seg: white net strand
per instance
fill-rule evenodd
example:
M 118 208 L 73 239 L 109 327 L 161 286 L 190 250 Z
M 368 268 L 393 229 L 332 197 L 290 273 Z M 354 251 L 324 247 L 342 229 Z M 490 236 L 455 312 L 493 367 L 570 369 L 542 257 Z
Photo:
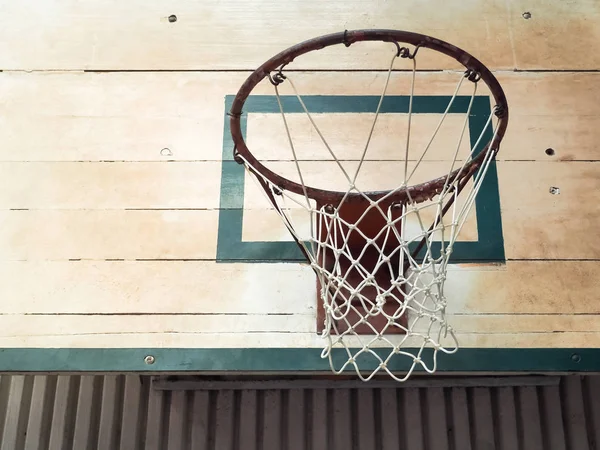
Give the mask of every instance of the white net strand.
M 412 170 L 408 170 L 411 122 L 417 65 L 414 57 L 410 90 L 407 137 L 404 152 L 404 178 L 398 186 L 374 201 L 357 187 L 357 179 L 365 160 L 399 52 L 392 59 L 373 121 L 354 176 L 350 176 L 321 132 L 289 76 L 285 77 L 328 153 L 347 181 L 346 189 L 338 205 L 318 206 L 308 195 L 301 166 L 288 125 L 277 85 L 275 91 L 297 174 L 303 189 L 304 200 L 299 202 L 298 196 L 278 187 L 240 156 L 247 170 L 268 190 L 267 195 L 286 226 L 303 250 L 318 278 L 321 289 L 320 296 L 325 313 L 323 337 L 326 341 L 321 357 L 329 359 L 332 371 L 339 374 L 350 368 L 366 382 L 382 371 L 397 381 L 406 381 L 418 366 L 428 373 L 436 372 L 438 351 L 448 354 L 458 351 L 458 341 L 446 317 L 446 300 L 444 286 L 449 259 L 457 237 L 464 225 L 495 153 L 489 146 L 468 186 L 467 182 L 471 175 L 466 169 L 492 122 L 491 114 L 472 148 L 460 165 L 458 157 L 477 90 L 476 80 L 443 186 L 435 196 L 429 199 L 413 198 L 408 188 L 411 179 L 424 159 L 459 93 L 464 79 L 462 75 L 440 120 Z M 360 195 L 367 205 L 357 221 L 346 220 L 339 211 L 352 193 Z M 358 225 L 371 214 L 380 214 L 386 223 L 375 236 L 367 236 Z M 304 236 L 294 222 L 291 212 L 300 209 L 310 215 L 310 236 Z M 408 359 L 409 369 L 400 376 L 388 367 L 395 356 Z M 407 201 L 401 204 L 390 204 L 390 198 L 402 191 L 406 192 Z M 366 266 L 361 262 L 369 251 L 378 255 L 374 264 Z M 339 354 L 334 358 L 333 348 L 342 348 L 346 356 L 345 361 L 336 367 Z M 434 211 L 433 224 L 428 228 L 422 215 L 429 210 Z M 407 223 L 417 224 L 417 232 L 413 236 L 407 233 Z M 352 247 L 354 237 L 365 244 L 359 251 Z M 462 194 L 463 202 L 459 204 L 458 195 L 462 189 L 469 191 Z M 421 249 L 418 253 L 410 247 L 417 245 Z M 383 283 L 381 276 L 382 271 L 388 275 Z M 434 249 L 436 241 L 440 248 L 439 253 Z M 426 347 L 433 351 L 425 356 Z M 491 142 L 496 138 L 497 126 Z M 370 368 L 365 374 L 365 364 Z M 390 333 L 393 329 L 401 333 Z

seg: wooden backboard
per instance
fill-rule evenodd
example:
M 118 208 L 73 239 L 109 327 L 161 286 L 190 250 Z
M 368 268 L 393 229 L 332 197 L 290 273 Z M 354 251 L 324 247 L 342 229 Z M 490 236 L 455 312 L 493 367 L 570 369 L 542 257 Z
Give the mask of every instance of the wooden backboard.
M 600 6 L 595 1 L 565 2 L 479 0 L 458 6 L 439 0 L 399 5 L 393 2 L 296 1 L 170 2 L 44 2 L 0 2 L 5 22 L 0 29 L 0 249 L 0 371 L 125 371 L 328 372 L 328 362 L 320 358 L 321 339 L 316 332 L 315 278 L 268 202 L 233 159 L 227 112 L 235 92 L 253 69 L 287 46 L 321 34 L 359 28 L 397 28 L 433 35 L 465 49 L 491 68 L 506 92 L 511 113 L 507 135 L 457 248 L 446 285 L 451 323 L 463 348 L 440 361 L 442 371 L 473 372 L 600 370 L 600 173 L 598 143 L 600 136 Z M 389 52 L 358 47 L 336 58 L 326 51 L 301 63 L 295 76 L 331 140 L 352 149 L 373 101 L 380 95 Z M 288 158 L 279 157 L 286 144 L 271 84 L 261 84 L 247 105 L 246 131 L 249 144 L 263 149 L 274 165 L 285 173 Z M 390 178 L 390 135 L 405 118 L 408 71 L 394 73 L 368 173 L 377 182 Z M 415 116 L 415 127 L 425 129 L 435 121 L 439 105 L 452 93 L 453 66 L 435 58 L 425 59 L 417 90 L 427 107 Z M 316 138 L 301 114 L 292 114 L 291 125 L 308 152 Z M 476 131 L 478 117 L 490 112 L 489 93 L 481 91 L 469 124 L 469 133 Z M 429 163 L 435 173 L 446 148 L 442 138 Z M 441 136 L 450 140 L 461 119 L 451 117 Z M 314 177 L 327 177 L 326 164 L 314 157 Z

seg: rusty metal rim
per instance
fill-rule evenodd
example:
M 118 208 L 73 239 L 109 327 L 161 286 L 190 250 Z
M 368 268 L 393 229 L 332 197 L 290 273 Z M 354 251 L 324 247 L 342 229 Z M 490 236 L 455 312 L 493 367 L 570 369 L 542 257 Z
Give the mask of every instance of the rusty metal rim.
M 323 204 L 329 203 L 334 204 L 344 198 L 345 192 L 331 191 L 302 185 L 276 174 L 257 160 L 248 148 L 243 138 L 240 119 L 245 101 L 259 82 L 269 77 L 271 73 L 290 63 L 298 56 L 333 45 L 343 44 L 347 46 L 359 41 L 379 41 L 397 43 L 407 43 L 419 48 L 428 48 L 453 58 L 468 70 L 477 74 L 490 90 L 496 103 L 495 112 L 499 119 L 495 138 L 484 147 L 483 151 L 463 168 L 461 173 L 459 168 L 450 174 L 450 178 L 472 174 L 481 163 L 490 146 L 496 154 L 508 124 L 508 107 L 505 95 L 498 81 L 486 66 L 467 52 L 453 45 L 435 38 L 421 34 L 397 30 L 388 30 L 372 29 L 347 31 L 326 35 L 305 41 L 286 49 L 264 63 L 249 76 L 238 91 L 229 113 L 231 132 L 237 154 L 247 161 L 251 169 L 256 175 L 265 177 L 280 188 L 301 195 L 306 191 L 307 195 Z M 408 198 L 417 203 L 430 199 L 439 193 L 449 176 L 445 175 L 438 178 L 400 190 L 390 197 L 397 202 L 406 202 Z M 390 191 L 372 191 L 364 193 L 373 201 L 388 195 Z M 350 193 L 345 202 L 365 201 L 364 197 L 358 193 Z

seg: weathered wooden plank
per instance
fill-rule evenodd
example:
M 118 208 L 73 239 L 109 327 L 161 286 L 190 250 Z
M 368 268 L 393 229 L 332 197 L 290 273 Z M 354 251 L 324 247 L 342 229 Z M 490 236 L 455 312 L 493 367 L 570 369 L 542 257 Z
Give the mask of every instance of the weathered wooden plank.
M 508 128 L 497 157 L 498 160 L 579 161 L 598 161 L 600 157 L 595 143 L 600 139 L 600 115 L 581 115 L 576 112 L 563 112 L 564 115 L 545 115 L 555 111 L 546 105 L 544 111 L 540 109 L 533 115 L 521 114 L 519 100 L 510 96 L 511 116 Z M 532 103 L 536 103 L 541 107 L 545 102 L 551 103 L 559 94 L 552 95 L 552 90 L 548 93 L 528 95 L 525 98 Z M 580 101 L 584 94 L 574 87 L 572 95 Z M 552 149 L 551 156 L 546 153 L 547 149 Z M 539 84 L 545 84 L 544 78 Z M 590 79 L 592 83 L 598 83 Z
M 215 259 L 216 249 L 218 210 L 178 210 L 156 211 L 121 210 L 30 210 L 0 212 L 2 231 L 0 235 L 0 252 L 5 260 L 108 259 Z
M 0 161 L 178 161 L 221 160 L 224 132 L 224 97 L 236 93 L 247 74 L 225 72 L 183 73 L 165 72 L 120 73 L 0 73 L 3 119 L 0 123 Z M 550 147 L 556 150 L 553 160 L 597 160 L 596 143 L 600 135 L 600 107 L 593 101 L 599 73 L 501 73 L 497 76 L 507 95 L 512 116 L 498 159 L 550 160 L 543 150 Z M 384 72 L 345 72 L 293 73 L 302 95 L 380 95 L 385 79 Z M 327 113 L 313 117 L 328 140 L 342 157 L 354 157 L 363 150 L 373 114 Z M 268 159 L 289 159 L 290 152 L 279 112 L 248 114 L 248 143 L 258 156 Z M 403 114 L 381 114 L 366 159 L 379 159 L 403 152 L 407 116 Z M 288 114 L 289 125 L 301 158 L 324 158 L 324 147 L 304 114 Z M 415 90 L 418 95 L 452 95 L 460 73 L 418 73 Z M 433 159 L 449 154 L 457 143 L 463 114 L 449 114 L 426 156 Z M 441 115 L 414 114 L 412 119 L 411 148 L 420 149 L 427 143 Z M 388 89 L 388 95 L 407 95 L 410 87 L 410 73 L 395 73 Z M 255 94 L 275 95 L 271 84 L 258 85 Z M 467 83 L 460 91 L 460 95 L 469 95 L 473 89 Z M 480 85 L 477 95 L 489 95 L 489 91 Z M 292 94 L 288 86 L 282 85 L 283 93 Z
M 141 163 L 24 163 L 8 162 L 0 164 L 0 176 L 6 188 L 0 194 L 0 209 L 188 209 L 216 209 L 219 205 L 220 169 L 222 164 L 215 162 L 159 163 L 155 162 Z
M 507 258 L 524 259 L 600 259 L 600 241 L 588 237 L 596 235 L 600 221 L 600 211 L 596 206 L 600 200 L 600 164 L 577 162 L 551 163 L 504 162 L 498 165 L 500 193 L 502 201 L 502 217 Z
M 107 211 L 103 208 L 217 208 L 219 203 L 219 176 L 217 163 L 149 164 L 114 165 L 94 164 L 20 164 L 6 163 L 0 170 L 5 173 L 9 188 L 0 197 L 0 208 L 70 208 L 103 209 L 99 211 L 14 211 L 2 213 L 5 225 L 0 237 L 6 259 L 118 258 L 162 258 L 156 252 L 162 250 L 160 242 L 155 242 L 142 249 L 134 249 L 142 237 L 160 239 L 161 232 L 171 235 L 187 221 L 190 226 L 176 233 L 183 249 L 172 244 L 163 258 L 214 258 L 216 235 L 216 211 Z M 587 162 L 498 162 L 500 192 L 502 200 L 502 214 L 507 257 L 517 259 L 600 259 L 600 244 L 584 237 L 592 235 L 600 221 L 600 214 L 594 206 L 600 201 L 599 164 Z M 359 186 L 366 190 L 390 189 L 395 187 L 401 162 L 365 162 Z M 312 163 L 303 165 L 305 183 L 329 189 L 344 189 L 347 183 L 341 172 L 332 170 L 335 163 Z M 245 235 L 257 239 L 264 228 L 264 220 L 277 224 L 277 215 L 257 212 L 244 221 Z M 415 182 L 443 175 L 445 163 L 424 162 L 415 176 Z M 474 212 L 463 229 L 461 240 L 476 239 Z M 265 197 L 249 191 L 246 197 L 247 207 L 265 207 Z M 292 175 L 294 164 L 290 163 L 272 163 L 279 173 Z M 434 221 L 435 208 L 427 208 L 420 213 L 424 222 Z M 133 254 L 123 253 L 127 246 L 118 249 L 119 254 L 110 252 L 112 246 L 122 247 L 118 240 L 128 241 Z M 35 239 L 29 237 L 24 243 L 21 234 L 34 228 Z M 421 228 L 415 218 L 411 223 L 416 234 Z M 210 238 L 198 236 L 199 229 L 203 229 Z M 36 225 L 40 220 L 47 225 L 40 230 Z M 136 230 L 125 226 L 137 222 Z M 35 180 L 24 185 L 21 180 Z M 154 250 L 154 254 L 142 254 Z M 99 254 L 90 253 L 97 249 Z
M 512 68 L 514 64 L 509 34 L 507 8 L 504 1 L 483 1 L 458 8 L 449 6 L 441 0 L 425 3 L 410 2 L 402 8 L 373 0 L 356 4 L 338 1 L 324 3 L 317 0 L 288 2 L 284 6 L 272 0 L 264 0 L 251 4 L 241 1 L 222 3 L 215 0 L 194 4 L 179 0 L 170 3 L 168 7 L 158 4 L 150 5 L 140 0 L 125 5 L 115 0 L 98 4 L 82 4 L 75 1 L 64 2 L 58 7 L 50 0 L 35 3 L 35 13 L 31 14 L 29 9 L 33 2 L 15 3 L 6 1 L 2 3 L 3 13 L 16 19 L 4 27 L 0 35 L 0 41 L 5 43 L 0 61 L 0 69 L 189 69 L 246 69 L 253 68 L 290 45 L 323 34 L 351 29 L 379 27 L 417 30 L 466 48 L 493 67 Z M 392 46 L 385 46 L 385 51 L 375 52 L 373 46 L 356 46 L 346 49 L 342 46 L 337 52 L 322 51 L 298 65 L 305 67 L 380 68 L 387 65 Z M 435 67 L 448 67 L 435 60 L 428 65 Z M 31 36 L 25 44 L 21 39 L 24 32 Z M 177 22 L 168 21 L 169 15 L 177 15 Z
M 75 335 L 69 334 L 46 336 L 32 336 L 0 337 L 0 344 L 7 348 L 21 347 L 86 348 L 92 347 L 103 348 L 136 348 L 151 347 L 170 348 L 294 348 L 305 347 L 318 349 L 324 346 L 322 338 L 315 333 L 276 333 L 272 332 L 258 333 L 180 333 L 174 332 L 152 333 L 130 333 L 124 331 L 113 334 L 89 334 Z M 490 348 L 592 348 L 600 347 L 600 332 L 537 333 L 455 333 L 461 348 L 477 347 Z M 405 341 L 407 347 L 420 346 L 422 339 L 410 338 Z M 361 343 L 355 339 L 349 338 L 345 340 L 349 346 L 357 346 Z M 392 343 L 397 342 L 399 338 L 387 337 Z M 374 348 L 384 344 L 372 344 Z
M 14 336 L 59 335 L 66 333 L 76 335 L 86 334 L 145 333 L 157 333 L 166 332 L 199 334 L 224 333 L 281 332 L 302 333 L 313 332 L 315 328 L 315 317 L 310 314 L 290 314 L 283 315 L 271 315 L 267 314 L 251 315 L 226 314 L 219 316 L 214 314 L 202 315 L 128 315 L 111 316 L 87 315 L 64 315 L 58 321 L 56 315 L 37 316 L 29 315 L 0 315 L 0 337 Z
M 103 74 L 81 73 L 46 73 L 40 74 L 2 73 L 0 77 L 0 90 L 3 100 L 0 110 L 4 114 L 0 124 L 0 138 L 3 142 L 0 159 L 11 161 L 155 161 L 178 160 L 220 160 L 223 132 L 224 96 L 235 92 L 247 74 L 217 73 L 121 73 Z
M 307 265 L 285 264 L 221 264 L 199 261 L 49 261 L 43 262 L 0 262 L 0 298 L 6 299 L 3 306 L 3 314 L 145 314 L 199 313 L 206 314 L 312 314 L 316 299 L 314 275 Z M 588 298 L 595 298 L 600 282 L 600 262 L 543 261 L 535 262 L 509 261 L 505 266 L 498 268 L 477 266 L 450 266 L 446 287 L 449 315 L 465 316 L 462 320 L 468 321 L 470 315 L 483 316 L 480 323 L 501 324 L 514 330 L 532 326 L 537 328 L 536 314 L 544 314 L 546 323 L 576 327 L 580 331 L 595 331 L 594 319 L 600 308 Z M 516 315 L 512 325 L 497 315 Z M 539 283 L 530 283 L 535 278 Z
M 24 313 L 102 313 L 167 314 L 176 311 L 180 313 L 225 314 L 310 314 L 315 308 L 316 290 L 313 271 L 305 265 L 287 264 L 221 264 L 203 261 L 80 261 L 64 262 L 0 262 L 0 296 L 3 314 Z
M 517 117 L 536 115 L 553 116 L 558 117 L 571 115 L 582 116 L 598 116 L 600 112 L 600 105 L 595 100 L 595 96 L 597 83 L 594 83 L 598 75 L 594 73 L 571 73 L 567 71 L 554 73 L 535 72 L 523 73 L 504 73 L 498 74 L 498 80 L 502 85 L 506 95 L 511 102 L 509 106 L 515 106 L 514 111 Z
M 511 0 L 508 4 L 516 66 L 520 69 L 550 68 L 567 70 L 572 69 L 584 70 L 589 69 L 597 69 L 600 65 L 600 33 L 597 26 L 600 19 L 600 7 L 596 1 L 588 0 L 572 2 L 533 0 Z M 526 12 L 530 12 L 530 18 L 526 19 L 521 15 Z
M 449 299 L 449 312 L 462 311 L 472 313 L 503 313 L 512 314 L 523 313 L 568 314 L 576 312 L 587 313 L 596 313 L 600 311 L 597 305 L 592 305 L 588 298 L 597 298 L 599 285 L 600 265 L 595 261 L 508 261 L 506 266 L 498 267 L 475 265 L 456 266 L 449 271 L 445 289 Z M 454 270 L 462 272 L 457 274 Z
M 215 315 L 120 315 L 116 316 L 80 315 L 49 315 L 45 316 L 25 315 L 0 315 L 0 338 L 25 338 L 61 336 L 111 335 L 139 333 L 144 334 L 181 334 L 196 335 L 200 340 L 220 333 L 233 334 L 260 333 L 294 333 L 299 334 L 315 332 L 316 324 L 314 314 L 291 314 L 285 315 L 237 315 L 233 314 Z M 550 333 L 600 333 L 599 315 L 582 316 L 557 314 L 556 316 L 539 315 L 519 316 L 510 315 L 494 316 L 448 316 L 448 321 L 462 334 L 485 334 Z M 415 331 L 421 330 L 417 325 Z

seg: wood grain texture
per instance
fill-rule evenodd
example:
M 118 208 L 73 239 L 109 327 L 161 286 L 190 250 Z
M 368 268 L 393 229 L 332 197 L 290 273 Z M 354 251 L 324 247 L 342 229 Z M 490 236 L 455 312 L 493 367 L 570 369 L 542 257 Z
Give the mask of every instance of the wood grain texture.
M 18 209 L 43 208 L 39 210 L 7 210 L 0 212 L 3 227 L 0 236 L 0 248 L 4 260 L 50 259 L 214 259 L 216 254 L 216 239 L 218 216 L 218 199 L 219 172 L 217 163 L 195 163 L 182 167 L 170 164 L 142 166 L 93 167 L 79 162 L 74 165 L 48 163 L 42 167 L 37 164 L 4 168 L 8 179 L 16 182 L 0 198 L 5 207 Z M 600 258 L 600 243 L 585 238 L 594 234 L 600 221 L 600 216 L 595 206 L 600 200 L 600 165 L 596 162 L 524 162 L 498 162 L 499 181 L 506 254 L 508 259 L 581 259 L 596 260 Z M 375 185 L 381 187 L 390 186 L 399 168 L 390 163 L 365 163 L 365 174 L 375 178 Z M 343 177 L 328 177 L 322 163 L 306 163 L 307 178 L 326 186 L 343 186 Z M 244 223 L 244 234 L 249 239 L 257 239 L 266 221 L 276 219 L 269 211 L 270 219 L 261 213 L 249 214 Z M 246 200 L 248 208 L 265 208 L 267 203 L 256 187 L 251 188 Z M 463 240 L 474 240 L 477 236 L 473 213 L 464 230 Z M 423 173 L 437 173 L 442 170 L 428 170 L 428 164 L 443 167 L 443 163 L 423 163 Z M 283 171 L 293 171 L 292 163 L 273 164 Z M 421 214 L 432 221 L 435 210 L 431 209 Z M 283 239 L 283 229 L 279 226 L 276 239 Z M 177 207 L 195 209 L 191 210 L 169 210 Z M 558 188 L 560 193 L 552 194 L 550 188 Z M 167 208 L 159 211 L 143 209 Z
M 4 299 L 2 313 L 7 314 L 152 314 L 202 314 L 313 314 L 316 296 L 314 274 L 306 264 L 219 264 L 207 261 L 14 261 L 0 263 L 0 298 Z M 600 289 L 600 263 L 593 261 L 509 261 L 504 268 L 482 265 L 450 266 L 445 287 L 449 313 L 455 315 L 539 315 L 600 314 L 598 302 L 590 301 Z
M 528 163 L 506 162 L 498 165 L 506 253 L 508 258 L 521 259 L 587 259 L 598 260 L 600 256 L 600 241 L 588 238 L 596 235 L 600 219 L 600 212 L 596 206 L 600 200 L 600 162 L 565 163 L 544 162 Z
M 313 275 L 308 268 L 296 265 L 221 265 L 208 262 L 125 261 L 120 262 L 14 262 L 1 264 L 3 298 L 10 299 L 0 317 L 1 343 L 6 346 L 43 346 L 47 343 L 83 347 L 94 342 L 101 346 L 183 346 L 268 347 L 321 346 L 322 342 L 315 332 L 314 293 L 307 293 L 303 286 L 314 286 Z M 449 322 L 457 330 L 462 346 L 513 346 L 517 347 L 554 346 L 594 346 L 600 334 L 597 304 L 587 300 L 597 292 L 599 263 L 594 262 L 509 262 L 505 270 L 481 270 L 476 267 L 452 267 L 448 275 Z M 531 278 L 539 279 L 539 284 L 531 284 Z M 509 286 L 502 290 L 494 285 Z
M 379 27 L 412 30 L 446 40 L 469 51 L 494 69 L 595 69 L 598 65 L 598 32 L 595 26 L 600 14 L 597 3 L 593 0 L 566 3 L 559 1 L 488 0 L 457 5 L 439 1 L 405 3 L 403 9 L 382 1 L 346 2 L 291 1 L 283 5 L 272 0 L 263 0 L 249 4 L 240 0 L 223 4 L 215 0 L 194 4 L 178 0 L 166 5 L 137 1 L 123 4 L 114 0 L 100 4 L 47 0 L 39 2 L 28 1 L 16 3 L 5 0 L 0 5 L 6 17 L 12 17 L 1 30 L 0 69 L 7 70 L 175 70 L 201 70 L 252 69 L 274 54 L 295 43 L 323 34 L 351 29 Z M 366 48 L 334 59 L 326 52 L 304 62 L 304 67 L 329 68 L 334 62 L 346 67 L 374 68 L 382 66 L 381 54 Z M 21 39 L 24 29 L 31 36 L 25 43 Z M 178 21 L 169 23 L 168 16 L 176 14 Z M 521 14 L 531 12 L 531 19 L 525 20 Z M 438 60 L 436 67 L 444 67 Z
M 90 261 L 31 262 L 0 262 L 0 296 L 3 300 L 2 313 L 9 314 L 40 313 L 45 314 L 77 313 L 82 314 L 113 313 L 146 314 L 200 313 L 209 314 L 306 314 L 314 307 L 315 290 L 314 274 L 306 265 L 288 264 L 218 264 L 206 261 Z
M 260 63 L 293 43 L 328 32 L 371 27 L 410 29 L 444 39 L 466 49 L 494 70 L 507 95 L 511 113 L 510 125 L 497 158 L 506 265 L 463 264 L 450 267 L 445 288 L 450 321 L 463 347 L 600 347 L 600 245 L 597 241 L 600 168 L 600 104 L 597 100 L 600 58 L 599 7 L 596 1 L 486 0 L 449 5 L 441 0 L 397 4 L 378 0 L 321 2 L 317 0 L 202 2 L 88 2 L 47 0 L 15 2 L 0 0 L 0 13 L 7 18 L 0 31 L 0 175 L 0 347 L 148 347 L 219 348 L 320 347 L 324 344 L 315 331 L 315 280 L 309 266 L 298 264 L 216 264 L 222 156 L 231 144 L 225 129 L 225 101 Z M 294 62 L 290 75 L 303 95 L 379 96 L 393 46 L 363 44 L 320 51 Z M 365 167 L 367 178 L 381 188 L 395 181 L 401 162 L 407 114 L 383 114 L 378 123 Z M 281 118 L 275 113 L 250 113 L 247 128 L 248 145 L 280 172 L 294 175 Z M 361 153 L 373 114 L 315 114 L 315 120 L 343 159 L 354 160 Z M 245 183 L 243 241 L 290 240 L 289 235 L 249 178 Z M 288 115 L 297 148 L 314 182 L 338 182 L 327 166 L 320 139 L 303 114 Z M 418 73 L 415 95 L 450 96 L 460 76 L 457 66 L 423 50 L 418 61 L 418 68 L 447 70 Z M 465 117 L 451 114 L 425 158 L 423 178 L 440 175 Z M 422 149 L 439 118 L 439 114 L 414 115 L 412 145 Z M 406 96 L 410 88 L 410 72 L 394 72 L 387 94 Z M 478 237 L 473 215 L 460 239 L 473 240 Z M 272 86 L 264 81 L 253 93 L 273 96 Z M 410 61 L 396 61 L 396 69 L 410 69 Z M 469 95 L 472 84 L 466 83 L 459 95 Z M 281 94 L 294 94 L 284 82 Z M 476 94 L 490 95 L 482 85 Z M 162 414 L 158 402 L 153 413 Z
M 32 210 L 29 211 L 8 211 L 0 212 L 0 222 L 2 226 L 0 237 L 0 251 L 4 260 L 126 259 L 215 259 L 218 211 L 195 211 L 178 210 L 156 211 L 114 210 Z M 189 239 L 194 235 L 193 243 Z
M 132 73 L 0 73 L 0 140 L 0 161 L 220 161 L 223 149 L 224 97 L 235 93 L 247 74 L 223 72 L 195 73 L 143 72 Z M 600 137 L 600 109 L 594 100 L 600 74 L 594 73 L 502 73 L 497 76 L 507 95 L 511 112 L 510 126 L 498 156 L 499 160 L 537 160 L 546 161 L 599 160 L 596 143 Z M 339 95 L 380 95 L 384 80 L 383 73 L 355 72 L 347 73 L 293 74 L 302 94 Z M 251 114 L 248 123 L 248 141 L 252 149 L 267 159 L 290 159 L 280 117 L 276 114 Z M 360 125 L 355 114 L 328 114 L 314 118 L 342 156 L 355 157 L 366 140 L 368 119 Z M 399 159 L 388 136 L 396 136 L 397 142 L 404 142 L 404 115 L 383 115 L 376 131 L 368 159 Z M 301 156 L 313 159 L 323 154 L 324 148 L 302 114 L 292 114 L 289 119 Z M 459 77 L 455 74 L 420 73 L 415 88 L 418 95 L 451 95 Z M 448 142 L 455 142 L 461 120 L 458 116 L 449 116 L 428 154 L 435 159 L 448 155 Z M 391 95 L 407 95 L 409 87 L 409 74 L 397 73 L 387 92 Z M 432 131 L 436 123 L 436 116 L 415 115 L 415 130 Z M 255 93 L 273 95 L 270 83 L 261 83 Z M 413 133 L 412 141 L 418 149 L 428 138 Z M 544 153 L 546 148 L 553 148 L 556 154 L 551 157 Z M 479 94 L 486 94 L 486 90 L 480 87 Z
M 593 70 L 598 69 L 600 62 L 600 56 L 597 50 L 600 42 L 600 31 L 597 25 L 600 18 L 600 6 L 596 0 L 586 0 L 574 2 L 534 0 L 512 0 L 508 2 L 510 24 L 514 47 L 514 51 L 516 66 L 520 69 L 528 70 L 542 68 L 548 68 L 568 70 Z M 522 15 L 525 11 L 531 14 L 530 19 L 525 20 Z
M 84 209 L 88 210 L 159 209 L 217 209 L 219 204 L 220 170 L 221 164 L 217 162 L 158 163 L 154 162 L 139 163 L 121 162 L 111 163 L 63 162 L 11 163 L 0 163 L 0 176 L 8 189 L 0 192 L 0 209 Z
M 177 348 L 227 348 L 231 349 L 248 348 L 314 348 L 317 353 L 323 348 L 323 339 L 314 333 L 216 333 L 212 334 L 182 333 L 130 333 L 124 331 L 114 334 L 105 333 L 82 335 L 63 334 L 59 335 L 0 337 L 0 345 L 5 348 L 47 348 L 50 342 L 53 348 Z M 459 333 L 455 335 L 463 348 L 595 348 L 600 347 L 600 332 L 565 332 L 563 333 L 499 333 L 479 334 Z M 422 340 L 409 339 L 405 341 L 408 347 L 419 346 Z M 357 347 L 360 343 L 354 339 L 348 339 L 348 346 Z
M 311 315 L 293 315 L 281 316 L 267 314 L 263 315 L 178 316 L 172 315 L 154 316 L 125 315 L 117 316 L 95 316 L 73 315 L 63 316 L 57 321 L 57 316 L 7 315 L 0 316 L 0 341 L 5 347 L 24 346 L 44 346 L 43 339 L 64 343 L 69 342 L 68 346 L 85 347 L 95 340 L 102 344 L 117 347 L 143 347 L 146 339 L 149 347 L 186 346 L 237 348 L 256 347 L 260 348 L 311 347 L 320 348 L 324 343 L 315 330 L 315 317 Z M 463 347 L 486 347 L 507 346 L 521 348 L 533 348 L 537 346 L 576 347 L 594 348 L 600 340 L 600 330 L 598 326 L 598 315 L 582 316 L 566 314 L 551 317 L 539 316 L 449 316 L 448 320 L 458 331 L 457 335 Z M 407 346 L 418 346 L 420 342 L 418 338 L 408 338 Z M 349 343 L 358 344 L 358 339 L 348 338 Z M 386 346 L 381 343 L 373 343 L 373 347 Z M 576 344 L 579 338 L 587 341 Z M 397 337 L 390 337 L 393 342 Z
M 271 0 L 249 3 L 242 0 L 223 3 L 216 0 L 194 3 L 177 0 L 166 5 L 138 0 L 126 4 L 113 0 L 101 4 L 46 0 L 37 3 L 30 0 L 17 4 L 4 0 L 0 6 L 6 17 L 13 17 L 0 32 L 1 51 L 0 69 L 9 70 L 55 69 L 70 70 L 136 70 L 200 70 L 253 69 L 278 52 L 298 42 L 324 34 L 362 28 L 388 28 L 414 30 L 463 46 L 495 67 L 509 68 L 513 66 L 507 7 L 505 1 L 491 0 L 451 6 L 440 0 L 424 3 L 413 0 L 399 8 L 394 4 L 376 0 L 347 2 L 291 1 L 284 4 Z M 332 58 L 332 52 L 323 51 L 302 63 L 302 67 L 321 68 L 333 65 L 349 68 L 371 68 L 384 66 L 388 59 L 368 45 L 356 45 Z M 22 39 L 23 30 L 30 30 L 30 37 L 25 43 Z M 177 22 L 168 22 L 168 15 L 177 15 Z M 439 60 L 432 60 L 433 67 L 443 67 Z M 457 27 L 457 23 L 468 25 Z

